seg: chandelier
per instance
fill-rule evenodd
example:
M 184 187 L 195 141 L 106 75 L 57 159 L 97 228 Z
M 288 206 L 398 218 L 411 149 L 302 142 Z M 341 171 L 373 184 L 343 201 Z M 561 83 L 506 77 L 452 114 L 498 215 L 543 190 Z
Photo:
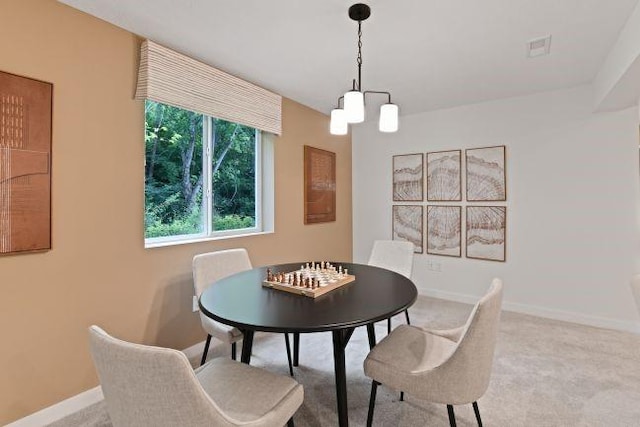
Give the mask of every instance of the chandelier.
M 368 95 L 387 95 L 387 102 L 380 106 L 379 129 L 382 132 L 396 132 L 398 129 L 398 105 L 391 103 L 391 93 L 384 91 L 376 91 L 368 90 L 364 91 L 361 84 L 362 60 L 362 22 L 366 20 L 371 14 L 370 7 L 365 4 L 359 3 L 351 6 L 348 11 L 349 17 L 353 20 L 358 22 L 358 52 L 357 59 L 358 75 L 357 80 L 353 79 L 352 89 L 338 99 L 338 106 L 331 111 L 330 133 L 336 135 L 345 135 L 348 131 L 348 125 L 354 123 L 360 123 L 364 121 L 365 111 L 365 97 Z M 342 100 L 343 108 L 340 108 Z

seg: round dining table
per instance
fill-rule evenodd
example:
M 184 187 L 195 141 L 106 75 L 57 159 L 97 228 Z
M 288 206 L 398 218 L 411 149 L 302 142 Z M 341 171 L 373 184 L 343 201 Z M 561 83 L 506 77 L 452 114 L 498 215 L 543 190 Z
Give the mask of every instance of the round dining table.
M 347 395 L 345 360 L 345 348 L 355 328 L 366 325 L 370 348 L 376 345 L 374 323 L 388 318 L 404 311 L 414 303 L 417 297 L 417 288 L 410 279 L 393 271 L 362 264 L 331 262 L 334 266 L 341 266 L 355 276 L 355 280 L 316 298 L 296 294 L 273 288 L 262 286 L 267 277 L 267 269 L 274 273 L 280 272 L 287 273 L 300 269 L 302 262 L 260 267 L 238 273 L 217 281 L 203 292 L 199 300 L 200 309 L 207 316 L 217 321 L 238 328 L 243 334 L 241 362 L 250 363 L 254 332 L 259 331 L 285 333 L 292 333 L 294 338 L 293 365 L 298 366 L 299 334 L 332 331 L 338 420 L 341 427 L 348 426 Z

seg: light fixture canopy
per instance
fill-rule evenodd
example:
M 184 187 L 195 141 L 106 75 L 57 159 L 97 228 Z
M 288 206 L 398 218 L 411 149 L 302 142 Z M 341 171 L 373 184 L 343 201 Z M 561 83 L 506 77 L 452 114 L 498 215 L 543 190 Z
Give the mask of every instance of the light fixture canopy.
M 391 93 L 384 91 L 366 91 L 362 89 L 362 22 L 371 16 L 371 8 L 367 5 L 362 3 L 358 3 L 351 6 L 348 11 L 348 14 L 351 19 L 358 22 L 358 54 L 357 58 L 358 72 L 357 79 L 353 79 L 353 88 L 338 99 L 338 107 L 331 112 L 330 133 L 338 135 L 343 135 L 347 133 L 349 123 L 360 123 L 364 121 L 365 113 L 365 95 L 380 94 L 387 95 L 389 101 L 380 107 L 379 131 L 384 132 L 396 132 L 398 128 L 398 105 L 391 103 Z M 344 109 L 340 109 L 340 101 L 344 100 Z

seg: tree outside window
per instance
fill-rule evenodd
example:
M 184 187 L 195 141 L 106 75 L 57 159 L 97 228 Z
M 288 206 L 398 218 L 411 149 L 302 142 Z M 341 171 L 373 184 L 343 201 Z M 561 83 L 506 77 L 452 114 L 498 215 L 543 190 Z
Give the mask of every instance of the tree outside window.
M 259 133 L 256 129 L 163 104 L 147 100 L 145 107 L 145 147 L 146 153 L 145 176 L 145 237 L 149 239 L 181 236 L 188 238 L 198 235 L 207 236 L 223 231 L 251 229 L 257 227 L 256 198 L 258 154 Z

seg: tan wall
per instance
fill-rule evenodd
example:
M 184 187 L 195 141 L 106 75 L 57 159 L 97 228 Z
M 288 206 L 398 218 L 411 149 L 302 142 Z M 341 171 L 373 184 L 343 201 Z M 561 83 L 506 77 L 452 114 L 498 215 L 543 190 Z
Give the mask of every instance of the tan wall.
M 276 140 L 276 233 L 268 235 L 144 250 L 143 243 L 143 103 L 133 100 L 139 40 L 134 35 L 51 0 L 0 0 L 3 21 L 0 27 L 0 70 L 48 81 L 54 83 L 53 160 L 53 249 L 47 253 L 0 257 L 0 425 L 9 422 L 97 385 L 97 380 L 88 350 L 86 328 L 93 322 L 126 339 L 183 349 L 205 338 L 196 315 L 191 312 L 192 289 L 190 263 L 194 253 L 239 246 L 248 248 L 254 265 L 309 259 L 351 260 L 352 247 L 351 198 L 351 138 L 338 138 L 328 135 L 328 117 L 287 99 L 283 104 L 283 135 Z M 303 226 L 303 148 L 304 143 L 337 152 L 337 222 L 327 224 Z

